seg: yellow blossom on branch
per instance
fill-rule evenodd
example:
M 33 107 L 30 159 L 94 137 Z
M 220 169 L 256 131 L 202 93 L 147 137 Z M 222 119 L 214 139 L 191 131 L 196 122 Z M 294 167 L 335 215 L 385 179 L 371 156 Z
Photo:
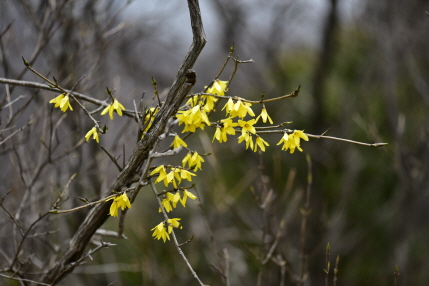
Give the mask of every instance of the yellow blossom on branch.
M 262 118 L 262 120 L 265 124 L 267 120 L 267 118 L 271 125 L 272 123 L 273 125 L 273 122 L 271 118 L 268 114 L 265 108 L 263 108 L 261 113 L 256 119 L 257 122 L 261 116 Z
M 246 132 L 239 136 L 238 139 L 238 143 L 241 143 L 242 141 L 246 141 L 246 150 L 247 150 L 249 146 L 252 151 L 254 147 L 252 135 L 248 132 L 246 130 Z
M 225 95 L 225 91 L 227 91 L 227 87 L 228 81 L 223 81 L 216 79 L 211 86 L 211 87 L 206 90 L 206 93 L 209 93 L 217 95 L 223 96 Z
M 243 135 L 247 132 L 249 132 L 253 134 L 256 134 L 256 130 L 253 125 L 257 122 L 255 121 L 257 120 L 253 119 L 248 121 L 240 120 L 239 119 L 238 124 L 241 128 L 242 126 L 242 135 Z
M 270 145 L 264 140 L 260 136 L 256 135 L 256 138 L 254 147 L 253 151 L 256 152 L 258 148 L 258 145 L 260 149 L 264 152 L 265 152 L 266 148 L 265 149 L 265 145 L 268 146 Z
M 238 126 L 238 123 L 234 123 L 231 118 L 227 118 L 220 121 L 220 127 L 217 127 L 214 137 L 212 141 L 213 143 L 214 139 L 217 139 L 220 143 L 228 141 L 227 140 L 227 134 L 230 135 L 235 135 L 236 133 L 234 127 Z
M 185 125 L 185 127 L 182 133 L 189 131 L 190 132 L 195 132 L 197 128 L 200 128 L 204 130 L 205 125 L 209 125 L 210 127 L 210 122 L 206 113 L 201 107 L 200 105 L 197 105 L 192 108 L 188 110 L 184 111 L 177 111 L 179 112 L 175 115 L 179 120 L 179 124 L 180 126 L 183 122 Z
M 182 168 L 170 167 L 171 171 L 167 174 L 165 167 L 162 165 L 153 170 L 150 174 L 151 175 L 155 175 L 153 174 L 159 173 L 159 175 L 155 183 L 157 183 L 161 181 L 163 181 L 165 186 L 168 186 L 169 182 L 173 184 L 174 188 L 177 188 L 177 184 L 176 180 L 177 180 L 179 184 L 183 179 L 187 179 L 188 181 L 192 181 L 192 176 L 196 176 L 195 174 L 188 171 Z
M 159 110 L 159 108 L 152 107 L 148 109 L 145 114 L 146 114 L 143 123 L 143 125 L 147 124 L 147 125 L 143 131 L 142 139 L 144 137 L 144 133 L 148 131 L 150 127 L 151 127 L 154 120 L 155 116 Z
M 192 170 L 197 171 L 199 168 L 201 171 L 201 163 L 205 161 L 204 160 L 196 151 L 192 152 L 189 152 L 182 161 L 182 166 L 185 167 L 186 163 L 188 163 L 188 167 L 192 169 L 193 167 L 194 169 Z
M 98 132 L 96 128 L 97 127 L 93 127 L 85 136 L 87 142 L 90 138 L 92 134 L 94 141 L 95 139 L 97 143 L 99 143 L 99 139 Z
M 183 207 L 186 207 L 187 198 L 189 198 L 193 200 L 195 200 L 197 197 L 192 193 L 186 190 L 184 190 L 183 193 L 183 197 L 180 201 Z
M 174 138 L 174 139 L 171 145 L 169 146 L 173 146 L 174 150 L 175 149 L 181 146 L 187 147 L 188 146 L 186 142 L 184 142 L 177 134 Z
M 284 133 L 284 135 L 277 145 L 279 145 L 283 143 L 282 150 L 287 151 L 289 148 L 291 154 L 295 152 L 296 147 L 301 153 L 303 151 L 301 147 L 300 146 L 300 139 L 307 141 L 309 140 L 308 136 L 302 131 L 299 130 L 295 130 L 292 134 Z
M 164 242 L 165 243 L 167 239 L 170 240 L 169 234 L 171 234 L 173 227 L 176 228 L 182 229 L 183 228 L 179 221 L 182 220 L 179 218 L 172 218 L 174 219 L 169 219 L 166 221 L 162 222 L 150 230 L 153 231 L 152 237 L 159 240 L 162 238 Z
M 245 102 L 242 102 L 241 98 L 237 98 L 239 99 L 234 103 L 232 99 L 230 98 L 223 108 L 222 110 L 226 109 L 226 114 L 232 118 L 235 117 L 244 118 L 247 114 L 247 113 L 251 116 L 255 116 L 253 110 L 249 107 L 253 104 Z
M 166 198 L 164 198 L 161 203 L 163 207 L 167 213 L 171 211 L 172 211 L 173 207 L 172 209 L 171 202 Z M 162 211 L 160 207 L 159 210 L 160 213 Z
M 157 180 L 154 182 L 157 183 L 161 181 L 164 181 L 164 185 L 167 186 L 168 186 L 167 174 L 165 169 L 164 165 L 161 165 L 156 168 L 150 173 L 151 176 L 157 173 L 159 173 Z
M 69 101 L 69 97 L 68 95 L 64 96 L 64 94 L 61 94 L 50 101 L 48 102 L 51 103 L 55 103 L 55 108 L 60 107 L 61 111 L 66 112 L 69 107 L 71 111 L 73 109 Z
M 112 121 L 113 119 L 113 112 L 116 111 L 119 116 L 122 116 L 122 110 L 125 110 L 125 108 L 121 103 L 120 104 L 116 98 L 113 103 L 107 106 L 101 113 L 101 115 L 103 115 L 107 113 L 109 113 L 109 116 Z
M 117 217 L 118 215 L 118 210 L 120 207 L 123 211 L 126 208 L 131 208 L 131 204 L 128 197 L 126 193 L 121 194 L 123 195 L 119 195 L 114 198 L 109 199 L 109 200 L 113 199 L 113 201 L 111 205 L 109 214 L 112 216 Z

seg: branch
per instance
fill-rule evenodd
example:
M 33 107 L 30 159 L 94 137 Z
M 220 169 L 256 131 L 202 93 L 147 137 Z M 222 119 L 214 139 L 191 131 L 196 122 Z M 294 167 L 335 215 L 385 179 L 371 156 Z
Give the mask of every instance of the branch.
M 199 283 L 200 285 L 204 286 L 203 282 L 201 281 L 185 255 L 182 250 L 179 244 L 175 235 L 174 230 L 172 230 L 171 234 L 176 247 L 179 253 L 188 267 L 194 277 Z M 149 182 L 152 189 L 154 193 L 160 207 L 164 216 L 166 222 L 167 222 L 169 218 L 162 204 L 161 200 L 153 182 L 149 178 Z
M 143 140 L 139 141 L 128 162 L 107 191 L 104 196 L 107 196 L 113 192 L 118 192 L 122 186 L 129 185 L 138 169 L 144 161 L 148 158 L 149 152 L 157 140 L 159 135 L 163 133 L 164 129 L 169 118 L 175 115 L 183 101 L 195 82 L 191 79 L 195 77 L 195 73 L 191 69 L 195 63 L 206 42 L 200 11 L 198 0 L 188 0 L 193 36 L 193 42 L 183 62 L 169 91 L 165 102 L 161 107 L 155 118 L 151 128 L 148 131 Z M 65 252 L 43 278 L 43 281 L 54 284 L 58 282 L 74 269 L 68 267 L 81 256 L 96 230 L 107 220 L 110 204 L 98 204 L 89 213 L 65 248 Z M 133 117 L 136 115 L 131 111 L 129 116 Z

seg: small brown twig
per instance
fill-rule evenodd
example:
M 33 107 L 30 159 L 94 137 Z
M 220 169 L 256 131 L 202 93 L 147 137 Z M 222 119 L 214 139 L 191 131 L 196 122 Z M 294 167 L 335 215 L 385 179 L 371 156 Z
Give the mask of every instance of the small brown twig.
M 113 157 L 101 144 L 100 146 L 101 148 L 108 156 L 118 169 L 121 173 L 122 169 L 119 165 L 115 157 Z
M 340 259 L 339 255 L 337 255 L 334 271 L 333 286 L 334 286 L 338 285 L 336 284 L 337 282 L 337 274 L 339 270 L 339 259 Z
M 174 230 L 172 230 L 171 234 L 173 238 L 174 243 L 180 255 L 183 259 L 194 277 L 199 283 L 202 286 L 206 285 L 200 280 L 200 279 L 185 255 L 181 249 L 174 232 Z M 169 218 L 168 215 L 165 210 L 162 204 L 161 200 L 158 195 L 158 193 L 154 184 L 152 180 L 150 178 L 149 181 L 151 187 L 153 191 L 164 216 L 166 222 Z
M 394 286 L 397 286 L 397 280 L 400 273 L 399 274 L 399 269 L 397 265 L 395 266 L 394 277 Z
M 326 275 L 325 276 L 325 286 L 329 286 L 329 280 L 330 262 L 330 246 L 329 241 L 326 247 L 326 254 L 325 267 L 324 271 Z

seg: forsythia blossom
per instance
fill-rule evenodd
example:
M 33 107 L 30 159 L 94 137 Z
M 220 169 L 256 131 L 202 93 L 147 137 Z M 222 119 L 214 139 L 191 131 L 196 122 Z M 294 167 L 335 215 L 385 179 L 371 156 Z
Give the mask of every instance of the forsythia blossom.
M 174 207 L 175 209 L 179 200 L 183 207 L 186 207 L 187 198 L 192 198 L 190 199 L 195 200 L 197 198 L 194 194 L 184 189 L 183 193 L 183 197 L 181 199 L 180 194 L 178 190 L 174 195 L 170 192 L 167 192 L 161 203 L 166 212 L 169 212 L 173 210 Z M 162 212 L 161 208 L 159 208 L 159 212 Z
M 162 238 L 165 244 L 166 240 L 166 239 L 170 240 L 169 234 L 171 234 L 172 230 L 173 227 L 181 229 L 183 228 L 179 221 L 182 220 L 179 218 L 172 218 L 174 219 L 169 219 L 166 221 L 162 222 L 150 230 L 154 231 L 152 235 L 152 237 L 159 240 Z
M 262 118 L 262 120 L 265 124 L 267 120 L 267 118 L 271 125 L 272 123 L 273 125 L 273 122 L 271 118 L 268 114 L 266 110 L 266 108 L 263 108 L 261 113 L 256 119 L 257 122 L 261 116 Z
M 204 162 L 204 159 L 195 151 L 193 152 L 189 152 L 182 161 L 182 166 L 185 167 L 186 163 L 188 163 L 188 167 L 192 169 L 193 167 L 193 171 L 197 171 L 198 169 L 202 170 L 201 165 L 202 162 Z
M 227 87 L 228 81 L 221 81 L 217 79 L 213 82 L 213 83 L 211 87 L 206 90 L 206 93 L 209 93 L 217 95 L 223 96 L 225 95 L 225 91 L 227 91 Z
M 244 133 L 238 137 L 238 143 L 241 143 L 243 140 L 246 141 L 246 151 L 250 145 L 250 149 L 254 150 L 253 149 L 254 147 L 252 135 L 248 132 L 246 132 Z
M 245 131 L 252 133 L 252 134 L 256 134 L 256 130 L 253 125 L 257 122 L 255 121 L 257 120 L 253 119 L 248 121 L 239 120 L 238 123 L 239 126 L 242 127 L 242 135 L 243 135 L 247 132 Z
M 187 147 L 188 146 L 186 142 L 184 142 L 177 134 L 174 138 L 174 139 L 171 145 L 169 146 L 173 146 L 174 150 L 175 149 L 181 146 Z
M 112 121 L 113 119 L 113 111 L 116 111 L 120 117 L 121 115 L 122 117 L 122 110 L 125 110 L 125 108 L 121 103 L 120 104 L 116 98 L 113 103 L 107 106 L 101 113 L 101 115 L 103 115 L 107 113 L 109 113 L 109 116 Z
M 253 110 L 249 107 L 253 104 L 245 102 L 242 102 L 241 98 L 237 98 L 239 99 L 234 103 L 234 101 L 230 98 L 223 108 L 222 110 L 226 109 L 226 114 L 232 118 L 237 117 L 244 118 L 248 112 L 250 116 L 255 116 Z
M 196 176 L 195 174 L 181 168 L 177 168 L 171 167 L 171 171 L 167 174 L 163 165 L 161 165 L 153 170 L 150 174 L 151 175 L 155 175 L 153 174 L 159 173 L 159 175 L 155 183 L 157 183 L 161 181 L 163 181 L 165 186 L 168 186 L 169 183 L 172 183 L 175 188 L 177 188 L 177 185 L 176 180 L 177 180 L 179 184 L 183 179 L 185 179 L 189 181 L 192 181 L 192 176 Z
M 264 140 L 260 136 L 256 135 L 256 138 L 254 147 L 253 151 L 256 152 L 258 148 L 258 145 L 262 151 L 265 152 L 265 145 L 268 146 L 270 145 Z
M 69 97 L 68 95 L 64 96 L 64 94 L 61 94 L 50 101 L 48 102 L 51 103 L 55 103 L 55 106 L 53 107 L 60 107 L 61 111 L 66 112 L 69 107 L 71 111 L 73 109 L 69 101 Z
M 143 125 L 147 124 L 143 132 L 142 139 L 144 136 L 145 132 L 147 132 L 152 125 L 152 124 L 154 120 L 155 116 L 159 110 L 159 108 L 151 107 L 146 112 L 146 114 L 144 120 Z
M 284 135 L 277 145 L 284 144 L 282 148 L 282 150 L 287 151 L 289 148 L 291 154 L 294 153 L 295 149 L 298 148 L 298 150 L 302 152 L 303 151 L 301 147 L 300 146 L 300 139 L 307 141 L 309 140 L 308 136 L 302 131 L 298 130 L 295 130 L 292 134 L 284 133 Z
M 192 193 L 186 190 L 183 191 L 183 196 L 181 200 L 180 198 L 180 201 L 183 207 L 186 207 L 187 198 L 189 198 L 193 200 L 195 200 L 197 197 Z
M 95 139 L 98 144 L 99 142 L 99 138 L 98 133 L 96 127 L 93 127 L 85 136 L 87 142 L 90 138 L 92 134 L 94 141 Z
M 112 205 L 111 205 L 109 214 L 112 216 L 117 217 L 118 215 L 118 210 L 120 207 L 123 211 L 126 208 L 131 208 L 131 205 L 127 195 L 126 194 L 126 193 L 121 194 L 123 195 L 119 195 L 114 198 L 109 199 L 109 200 L 113 199 Z
M 210 122 L 206 113 L 201 107 L 200 105 L 197 105 L 192 108 L 188 110 L 184 111 L 178 111 L 177 115 L 176 116 L 179 120 L 179 124 L 180 126 L 183 122 L 185 125 L 185 127 L 182 133 L 189 131 L 190 132 L 195 132 L 197 128 L 200 128 L 204 130 L 205 125 L 206 125 L 210 126 Z
M 212 141 L 213 143 L 214 139 L 217 139 L 220 143 L 228 141 L 227 140 L 227 134 L 231 135 L 235 135 L 236 133 L 234 127 L 238 125 L 238 123 L 234 123 L 231 118 L 227 118 L 220 121 L 221 123 L 221 127 L 217 127 L 215 134 Z

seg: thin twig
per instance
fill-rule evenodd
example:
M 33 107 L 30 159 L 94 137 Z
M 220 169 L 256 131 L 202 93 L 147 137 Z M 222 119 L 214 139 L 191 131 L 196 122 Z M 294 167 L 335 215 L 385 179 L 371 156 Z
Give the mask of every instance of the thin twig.
M 122 171 L 122 169 L 119 165 L 116 159 L 117 158 L 114 158 L 101 144 L 100 146 L 101 148 L 108 156 L 118 169 L 120 171 Z
M 25 282 L 30 282 L 30 283 L 38 285 L 51 286 L 51 284 L 47 284 L 42 282 L 40 282 L 33 280 L 21 278 L 18 277 L 5 275 L 0 273 L 0 276 L 8 279 L 20 281 Z
M 324 268 L 325 275 L 325 286 L 329 286 L 329 280 L 330 262 L 330 246 L 329 241 L 326 247 L 326 252 L 325 269 Z
M 311 212 L 310 205 L 310 199 L 312 180 L 312 166 L 310 157 L 307 153 L 306 157 L 308 169 L 307 184 L 306 194 L 304 206 L 301 210 L 302 219 L 301 223 L 300 236 L 300 253 L 301 257 L 300 280 L 300 286 L 304 286 L 305 282 L 304 278 L 305 274 L 305 270 L 307 258 L 307 255 L 305 250 L 306 234 L 307 218 Z
M 0 78 L 0 83 L 13 85 L 17 86 L 21 86 L 40 89 L 55 92 L 62 92 L 62 90 L 56 87 L 53 87 L 49 85 L 36 82 L 9 79 L 5 78 Z M 75 96 L 77 98 L 85 101 L 102 107 L 106 107 L 109 105 L 104 101 L 96 99 L 87 95 L 66 89 L 62 89 L 66 92 L 65 93 Z M 129 117 L 134 118 L 136 114 L 131 110 L 122 110 L 123 114 Z
M 7 210 L 3 204 L 3 202 L 7 196 L 11 193 L 12 189 L 11 189 L 7 191 L 7 192 L 2 198 L 0 202 L 0 207 L 7 213 L 10 218 L 14 223 L 19 230 L 22 236 L 24 236 L 24 233 L 18 222 L 12 214 Z
M 339 259 L 340 259 L 339 255 L 337 255 L 334 271 L 333 286 L 334 286 L 338 285 L 336 284 L 337 282 L 337 274 L 339 270 Z
M 198 281 L 201 286 L 205 285 L 200 279 L 197 274 L 192 267 L 185 255 L 181 249 L 174 232 L 174 230 L 173 229 L 171 234 L 173 238 L 173 240 L 179 253 L 185 262 L 193 276 Z M 149 182 L 152 189 L 154 193 L 166 221 L 169 219 L 169 218 L 162 204 L 161 200 L 158 195 L 158 193 L 154 184 L 150 178 Z
M 60 214 L 67 213 L 75 211 L 88 207 L 96 205 L 104 202 L 117 196 L 118 196 L 118 194 L 115 194 L 108 196 L 100 200 L 88 203 L 85 205 L 70 209 L 64 210 L 59 210 L 53 209 L 55 210 L 50 210 L 49 213 L 54 214 Z

